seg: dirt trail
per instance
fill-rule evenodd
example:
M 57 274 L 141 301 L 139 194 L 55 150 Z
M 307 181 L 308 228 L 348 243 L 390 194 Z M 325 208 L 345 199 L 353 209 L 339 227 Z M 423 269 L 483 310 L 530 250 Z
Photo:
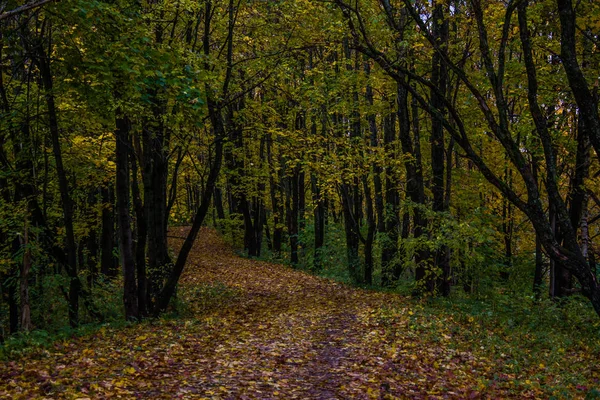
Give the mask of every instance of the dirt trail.
M 206 393 L 212 392 L 225 398 L 311 398 L 318 399 L 369 398 L 352 370 L 361 361 L 357 349 L 361 349 L 366 333 L 356 317 L 369 302 L 374 302 L 377 295 L 348 288 L 340 284 L 319 278 L 279 265 L 236 257 L 212 232 L 205 232 L 205 240 L 199 244 L 199 257 L 193 260 L 184 281 L 220 282 L 239 291 L 239 298 L 229 306 L 229 310 L 220 314 L 221 322 L 230 333 L 224 340 L 216 344 L 212 352 L 203 352 L 208 361 L 207 380 L 197 381 L 195 387 Z M 227 389 L 227 394 L 219 393 L 214 389 Z
M 452 353 L 437 345 L 419 343 L 415 336 L 394 337 L 371 316 L 383 307 L 403 303 L 400 297 L 354 289 L 279 265 L 237 257 L 212 230 L 203 230 L 191 256 L 181 284 L 181 293 L 190 293 L 199 288 L 216 288 L 229 294 L 215 307 L 201 309 L 188 320 L 150 321 L 123 329 L 103 329 L 92 335 L 57 344 L 50 350 L 22 358 L 16 362 L 0 364 L 0 398 L 63 398 L 84 399 L 124 398 L 295 399 L 466 398 L 475 393 L 449 371 L 431 366 L 432 360 L 453 357 Z M 426 345 L 429 361 L 423 362 L 414 357 L 411 350 Z M 173 246 L 177 247 L 186 231 L 181 229 L 171 232 Z M 197 304 L 191 302 L 191 313 Z

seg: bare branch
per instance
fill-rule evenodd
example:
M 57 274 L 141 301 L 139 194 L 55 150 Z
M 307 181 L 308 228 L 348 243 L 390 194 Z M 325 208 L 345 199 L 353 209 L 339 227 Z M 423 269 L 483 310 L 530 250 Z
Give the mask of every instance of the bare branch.
M 24 5 L 16 8 L 16 9 L 0 14 L 0 20 L 3 20 L 10 17 L 32 9 L 40 7 L 46 4 L 58 0 L 42 0 L 37 2 Z

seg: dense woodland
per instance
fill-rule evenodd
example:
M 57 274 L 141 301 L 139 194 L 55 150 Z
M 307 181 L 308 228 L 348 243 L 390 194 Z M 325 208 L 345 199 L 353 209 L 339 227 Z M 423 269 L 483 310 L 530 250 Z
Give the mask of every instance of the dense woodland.
M 600 3 L 593 0 L 329 0 L 30 1 L 0 1 L 0 337 L 16 332 L 103 321 L 112 317 L 104 307 L 109 297 L 121 296 L 118 319 L 137 320 L 163 313 L 173 300 L 190 251 L 202 225 L 212 225 L 248 256 L 273 259 L 326 276 L 331 270 L 356 285 L 407 291 L 416 296 L 477 296 L 492 289 L 540 299 L 583 296 L 600 315 L 600 117 L 597 109 L 600 68 Z M 170 226 L 191 225 L 181 249 L 175 253 L 167 243 Z

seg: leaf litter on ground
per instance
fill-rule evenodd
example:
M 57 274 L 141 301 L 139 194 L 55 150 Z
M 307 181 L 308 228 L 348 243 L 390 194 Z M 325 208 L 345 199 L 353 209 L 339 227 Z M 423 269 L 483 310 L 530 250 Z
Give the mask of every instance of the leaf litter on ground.
M 203 229 L 191 255 L 181 283 L 177 303 L 185 311 L 179 319 L 154 320 L 119 328 L 104 327 L 89 335 L 57 342 L 50 347 L 0 364 L 0 398 L 115 399 L 119 398 L 162 399 L 391 399 L 561 398 L 594 398 L 599 376 L 597 347 L 576 346 L 570 350 L 556 349 L 562 355 L 549 366 L 546 361 L 512 354 L 520 345 L 507 338 L 499 348 L 490 349 L 490 342 L 477 343 L 485 326 L 471 317 L 433 311 L 418 302 L 399 295 L 352 288 L 281 265 L 238 257 L 213 230 Z M 578 367 L 582 376 L 576 381 L 563 379 L 563 372 Z M 172 233 L 175 238 L 185 236 L 185 228 L 178 228 Z M 172 239 L 173 247 L 180 246 L 181 239 Z M 486 335 L 496 335 L 491 329 Z

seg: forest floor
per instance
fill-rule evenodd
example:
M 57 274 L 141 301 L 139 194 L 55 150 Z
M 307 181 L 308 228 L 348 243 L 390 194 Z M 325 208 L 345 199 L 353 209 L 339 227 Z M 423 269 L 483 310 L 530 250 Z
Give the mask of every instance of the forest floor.
M 473 345 L 469 332 L 482 323 L 467 317 L 461 320 L 426 314 L 415 301 L 393 294 L 356 289 L 280 265 L 238 257 L 213 230 L 203 229 L 191 256 L 180 289 L 180 306 L 185 308 L 185 317 L 150 321 L 121 328 L 104 327 L 91 334 L 57 342 L 49 348 L 0 364 L 0 398 L 70 398 L 77 399 L 132 398 L 296 399 L 493 398 L 548 398 L 557 384 L 568 389 L 557 397 L 585 397 L 591 387 L 567 382 L 547 371 L 547 360 L 534 359 L 511 368 L 511 355 Z M 598 368 L 577 357 L 582 351 L 572 352 L 573 367 L 581 368 L 584 383 L 598 382 Z M 171 232 L 173 237 L 184 237 L 182 229 Z

